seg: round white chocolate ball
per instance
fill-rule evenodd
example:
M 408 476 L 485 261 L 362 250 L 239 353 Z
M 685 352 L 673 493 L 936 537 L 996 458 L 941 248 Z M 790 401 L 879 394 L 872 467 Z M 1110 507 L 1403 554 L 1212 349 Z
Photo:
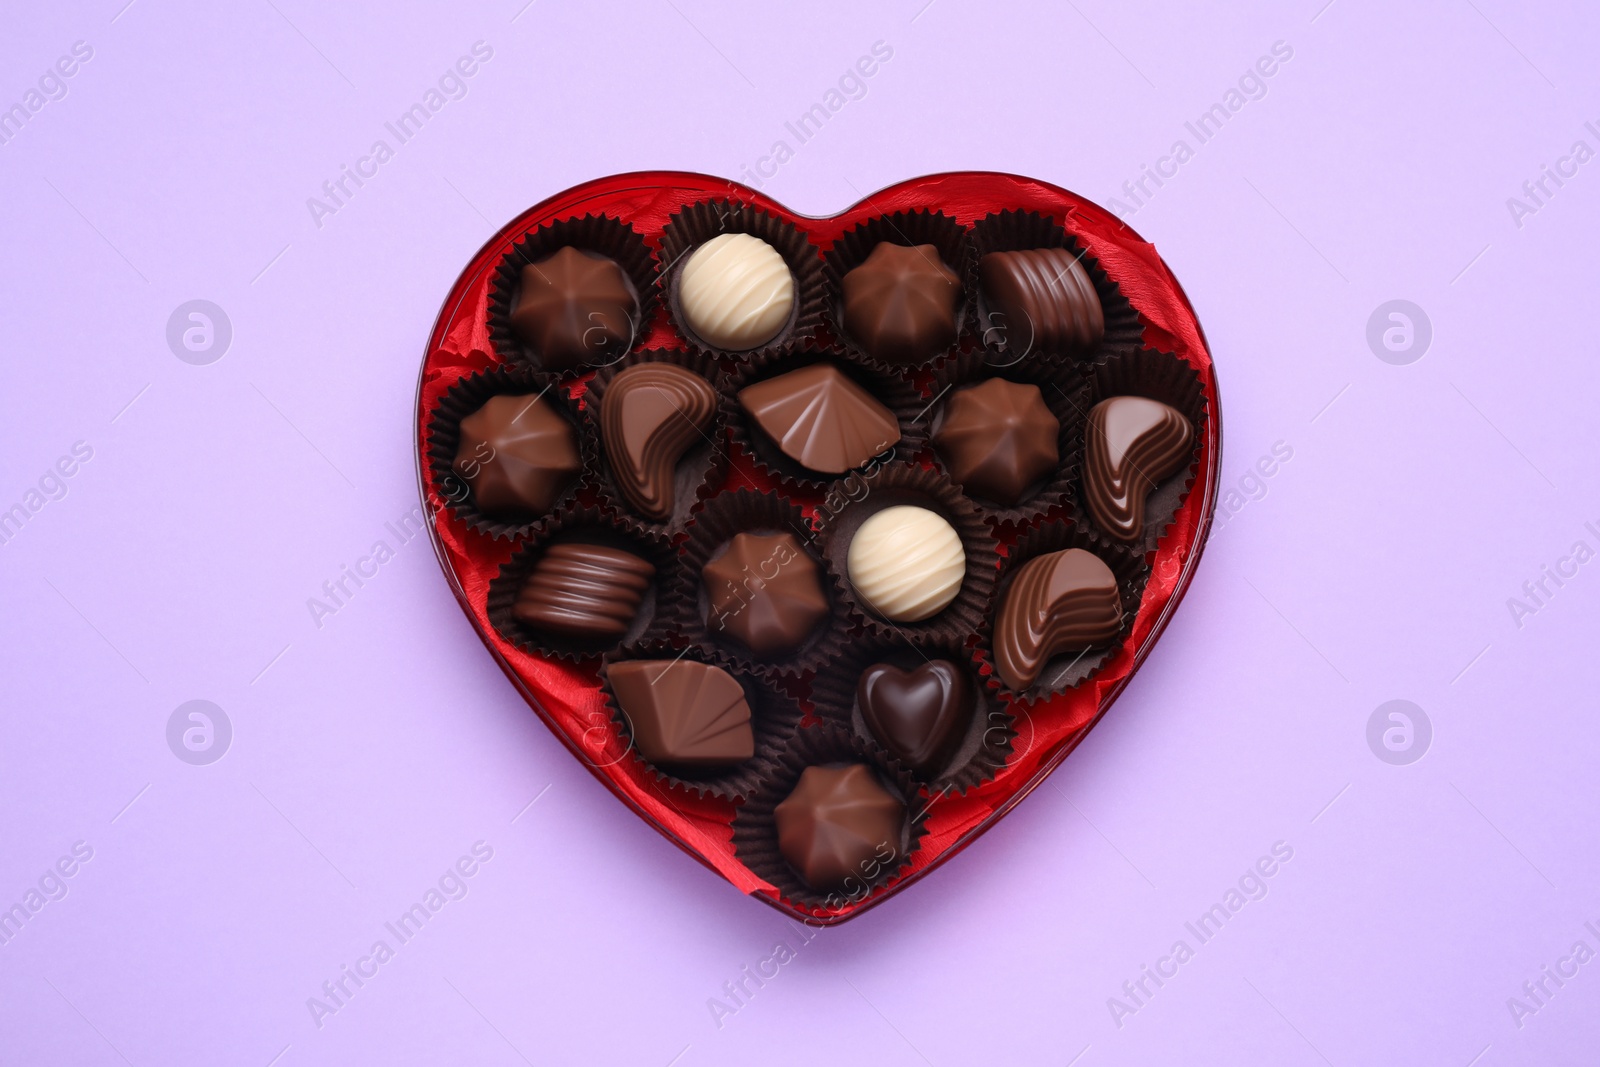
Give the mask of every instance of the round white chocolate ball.
M 687 324 L 695 334 L 713 347 L 734 351 L 751 350 L 773 339 L 788 321 L 795 301 L 795 281 L 783 257 L 769 243 L 746 233 L 724 233 L 704 243 L 690 255 L 679 275 L 678 303 Z
M 861 524 L 851 542 L 847 554 L 848 579 L 867 606 L 891 621 L 914 622 L 929 618 L 947 606 L 957 595 L 963 583 L 966 566 L 965 551 L 956 530 L 942 517 L 929 509 L 899 504 L 878 511 Z

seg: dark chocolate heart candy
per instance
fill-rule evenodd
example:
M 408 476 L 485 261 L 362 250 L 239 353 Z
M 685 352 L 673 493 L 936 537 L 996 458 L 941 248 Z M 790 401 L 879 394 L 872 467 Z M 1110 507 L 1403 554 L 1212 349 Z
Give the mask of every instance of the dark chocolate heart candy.
M 857 704 L 871 733 L 891 754 L 922 775 L 939 771 L 950 759 L 965 733 L 973 711 L 973 687 L 966 669 L 942 658 L 925 663 L 908 672 L 889 664 L 874 664 L 862 672 L 857 687 Z

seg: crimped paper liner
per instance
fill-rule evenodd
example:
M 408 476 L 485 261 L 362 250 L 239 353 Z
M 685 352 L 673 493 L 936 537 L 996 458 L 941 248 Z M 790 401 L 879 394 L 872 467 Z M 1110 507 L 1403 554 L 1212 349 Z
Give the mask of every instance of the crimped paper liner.
M 992 609 L 978 633 L 979 660 L 991 670 L 986 684 L 1015 702 L 1030 706 L 1051 696 L 1074 688 L 1092 677 L 1122 647 L 1132 627 L 1150 572 L 1142 557 L 1100 542 L 1078 525 L 1052 521 L 1025 534 L 1014 544 L 1001 567 Z M 1111 642 L 1068 662 L 1062 655 L 1048 661 L 1035 684 L 1020 692 L 1009 687 L 996 671 L 993 647 L 995 624 L 1018 568 L 1040 555 L 1077 547 L 1092 552 L 1106 563 L 1116 577 L 1122 601 L 1123 623 L 1121 631 Z
M 837 660 L 817 675 L 812 686 L 812 698 L 817 716 L 847 725 L 858 736 L 885 747 L 870 731 L 857 704 L 857 688 L 861 672 L 876 663 L 890 663 L 905 671 L 936 659 L 949 660 L 968 672 L 974 691 L 973 714 L 961 743 L 947 765 L 926 776 L 907 766 L 908 772 L 925 783 L 932 794 L 962 793 L 995 777 L 1012 752 L 1012 740 L 1017 736 L 1014 717 L 980 674 L 977 662 L 964 642 L 938 639 L 916 645 L 873 635 L 853 642 Z
M 898 464 L 882 467 L 859 480 L 859 492 L 848 495 L 835 511 L 827 504 L 817 519 L 823 554 L 843 580 L 843 588 L 853 611 L 873 634 L 913 643 L 940 641 L 961 643 L 980 625 L 988 609 L 995 584 L 998 556 L 994 534 L 977 509 L 941 472 L 911 464 Z M 880 616 L 863 602 L 849 582 L 848 553 L 850 542 L 863 522 L 877 512 L 893 505 L 910 505 L 929 509 L 947 520 L 961 539 L 966 558 L 966 572 L 960 590 L 953 601 L 925 621 L 893 622 Z
M 972 320 L 970 283 L 974 259 L 966 227 L 942 212 L 920 209 L 870 218 L 843 234 L 824 255 L 830 290 L 827 313 L 832 335 L 855 357 L 869 366 L 891 372 L 926 366 L 958 350 L 969 335 Z M 884 242 L 908 247 L 927 244 L 935 246 L 943 263 L 955 273 L 962 286 L 955 311 L 957 338 L 950 347 L 911 365 L 880 360 L 870 355 L 845 329 L 842 282 L 845 275 L 865 261 L 877 245 Z
M 927 443 L 927 402 L 919 395 L 907 373 L 882 370 L 861 363 L 840 350 L 806 344 L 789 351 L 770 353 L 739 368 L 731 387 L 729 428 L 732 441 L 752 460 L 756 469 L 786 487 L 814 491 L 847 476 L 812 471 L 783 453 L 766 433 L 760 429 L 738 401 L 738 393 L 747 386 L 822 362 L 832 362 L 893 413 L 900 426 L 901 440 L 858 470 L 866 470 L 893 460 L 917 455 Z
M 821 916 L 848 912 L 900 877 L 908 869 L 926 831 L 927 802 L 918 796 L 918 783 L 905 768 L 877 746 L 834 723 L 826 722 L 799 729 L 762 769 L 761 780 L 737 811 L 731 828 L 735 856 L 759 877 L 774 885 L 782 900 Z M 783 856 L 779 848 L 774 809 L 793 791 L 804 769 L 813 765 L 864 763 L 874 768 L 881 783 L 906 803 L 907 819 L 901 842 L 893 843 L 897 856 L 871 879 L 863 879 L 859 888 L 830 892 L 813 890 Z
M 770 679 L 792 682 L 834 660 L 856 626 L 845 592 L 843 579 L 818 549 L 816 537 L 800 508 L 776 494 L 741 489 L 712 496 L 692 519 L 678 553 L 673 583 L 666 591 L 674 613 L 672 625 L 688 639 L 709 646 L 739 666 Z M 708 621 L 709 606 L 700 572 L 739 532 L 761 533 L 790 532 L 821 568 L 832 613 L 799 649 L 770 660 L 759 658 L 733 636 L 717 632 Z
M 599 487 L 607 500 L 619 513 L 626 514 L 646 525 L 673 534 L 682 530 L 690 515 L 725 478 L 729 464 L 726 434 L 730 405 L 726 381 L 716 359 L 707 353 L 668 349 L 646 349 L 633 352 L 616 363 L 601 369 L 588 384 L 584 399 L 587 429 L 594 440 Z M 695 373 L 707 381 L 719 395 L 711 423 L 703 433 L 703 440 L 691 446 L 676 464 L 673 512 L 665 521 L 657 522 L 637 514 L 619 487 L 604 448 L 600 416 L 603 397 L 612 380 L 626 368 L 650 362 L 670 363 Z
M 928 416 L 930 444 L 945 416 L 950 398 L 958 390 L 995 378 L 1037 386 L 1047 407 L 1060 423 L 1057 440 L 1059 457 L 1055 470 L 1016 505 L 1006 506 L 962 490 L 985 518 L 998 526 L 1021 526 L 1054 514 L 1069 512 L 1076 504 L 1084 441 L 1084 423 L 1088 406 L 1088 387 L 1077 369 L 1058 363 L 1025 360 L 1014 364 L 992 350 L 981 349 L 950 358 L 935 368 Z M 949 477 L 948 467 L 936 444 L 931 450 L 935 466 Z
M 599 452 L 578 408 L 554 377 L 522 367 L 497 367 L 461 378 L 440 398 L 429 418 L 427 447 L 432 495 L 452 514 L 464 521 L 470 529 L 498 540 L 513 540 L 526 536 L 534 527 L 570 506 L 581 489 L 598 481 Z M 582 467 L 576 482 L 559 497 L 548 514 L 520 521 L 484 514 L 478 508 L 468 485 L 452 468 L 460 441 L 460 423 L 496 395 L 521 395 L 537 393 L 574 426 Z
M 1138 347 L 1142 342 L 1143 329 L 1137 312 L 1116 283 L 1110 279 L 1097 260 L 1058 220 L 1030 211 L 1007 210 L 991 214 L 973 224 L 971 235 L 974 248 L 969 287 L 974 296 L 973 329 L 979 343 L 993 348 L 999 353 L 1009 353 L 1001 331 L 990 331 L 985 298 L 979 280 L 977 266 L 983 255 L 998 251 L 1016 251 L 1046 248 L 1066 248 L 1077 258 L 1086 271 L 1100 299 L 1105 327 L 1103 338 L 1094 351 L 1078 353 L 1044 351 L 1039 354 L 1049 358 L 1074 358 L 1081 363 Z M 1014 362 L 1025 360 L 1026 354 L 1010 353 L 1008 357 Z
M 605 709 L 618 729 L 617 743 L 659 782 L 697 794 L 737 800 L 746 795 L 760 779 L 760 768 L 774 757 L 801 722 L 804 714 L 797 700 L 758 677 L 741 670 L 710 647 L 685 640 L 651 637 L 625 646 L 603 658 L 600 673 L 601 693 Z M 733 769 L 699 775 L 672 772 L 650 763 L 633 747 L 631 722 L 621 708 L 607 674 L 612 663 L 643 659 L 675 660 L 682 658 L 712 664 L 729 672 L 745 690 L 755 740 L 754 755 Z
M 618 359 L 646 334 L 659 299 L 655 261 L 646 240 L 626 221 L 610 216 L 588 214 L 546 223 L 517 240 L 496 265 L 487 298 L 488 328 L 495 352 L 507 361 L 542 369 L 541 360 L 513 332 L 509 321 L 519 294 L 521 269 L 569 246 L 607 257 L 619 264 L 633 289 L 638 306 L 633 339 L 619 349 L 597 352 L 595 358 L 581 366 L 564 370 L 551 368 L 547 372 L 571 378 Z
M 1099 528 L 1086 504 L 1086 482 L 1080 478 L 1078 488 L 1077 513 L 1084 528 L 1100 543 L 1120 547 L 1145 556 L 1155 551 L 1197 477 L 1206 421 L 1206 397 L 1199 375 L 1190 364 L 1174 355 L 1146 348 L 1102 360 L 1086 370 L 1089 387 L 1088 404 L 1084 411 L 1085 429 L 1089 410 L 1104 399 L 1127 395 L 1147 397 L 1169 405 L 1188 418 L 1193 428 L 1191 460 L 1155 487 L 1146 499 L 1144 536 L 1137 542 L 1126 542 Z
M 592 660 L 623 645 L 666 630 L 667 622 L 662 606 L 663 591 L 671 584 L 675 561 L 668 539 L 629 517 L 619 515 L 604 507 L 571 508 L 534 528 L 528 538 L 502 566 L 488 588 L 486 613 L 491 626 L 505 639 L 523 651 L 574 663 Z M 657 568 L 633 626 L 619 638 L 603 641 L 569 640 L 525 626 L 511 614 L 520 591 L 546 547 L 563 541 L 605 545 L 630 551 L 652 563 Z
M 823 321 L 829 288 L 819 251 L 803 231 L 783 219 L 741 202 L 720 199 L 702 201 L 686 206 L 668 220 L 661 235 L 659 257 L 662 266 L 658 280 L 674 326 L 691 347 L 734 359 L 753 358 L 811 338 Z M 678 287 L 682 266 L 695 248 L 718 235 L 737 232 L 750 234 L 770 244 L 787 263 L 795 284 L 795 300 L 789 319 L 771 340 L 750 350 L 724 350 L 699 337 L 686 322 L 678 303 Z

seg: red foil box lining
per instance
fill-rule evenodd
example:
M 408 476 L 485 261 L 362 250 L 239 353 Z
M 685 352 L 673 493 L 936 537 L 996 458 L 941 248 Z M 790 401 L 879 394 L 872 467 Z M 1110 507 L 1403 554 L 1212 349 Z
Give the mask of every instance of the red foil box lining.
M 738 183 L 693 173 L 662 171 L 621 174 L 584 183 L 532 207 L 499 231 L 473 257 L 446 297 L 428 341 L 420 375 L 414 426 L 419 484 L 435 551 L 456 598 L 501 669 L 569 751 L 639 817 L 744 892 L 809 925 L 832 925 L 853 917 L 928 874 L 994 825 L 1070 754 L 1120 694 L 1160 636 L 1181 600 L 1200 559 L 1214 510 L 1221 442 L 1218 386 L 1202 329 L 1181 286 L 1151 245 L 1110 213 L 1075 194 L 1038 180 L 992 172 L 959 172 L 922 177 L 888 187 L 830 218 L 807 218 Z M 484 610 L 489 583 L 515 547 L 469 531 L 465 524 L 431 505 L 441 497 L 431 480 L 424 436 L 428 412 L 460 377 L 504 363 L 494 352 L 487 327 L 487 303 L 493 267 L 518 237 L 547 221 L 592 212 L 614 215 L 632 223 L 655 248 L 666 219 L 685 205 L 703 199 L 732 197 L 779 215 L 806 231 L 821 250 L 866 218 L 922 208 L 940 210 L 967 224 L 1008 207 L 1054 216 L 1084 245 L 1139 312 L 1145 345 L 1182 357 L 1198 371 L 1208 400 L 1197 480 L 1151 558 L 1152 572 L 1130 637 L 1103 669 L 1084 685 L 1029 708 L 1018 707 L 1013 756 L 997 777 L 963 796 L 942 796 L 930 807 L 926 834 L 909 870 L 856 904 L 821 915 L 779 899 L 776 889 L 735 858 L 732 843 L 733 802 L 669 792 L 615 744 L 594 669 L 549 661 L 520 651 L 493 632 Z M 682 347 L 666 315 L 659 309 L 634 347 Z M 773 488 L 737 454 L 724 487 Z M 814 516 L 822 494 L 789 492 L 789 496 Z

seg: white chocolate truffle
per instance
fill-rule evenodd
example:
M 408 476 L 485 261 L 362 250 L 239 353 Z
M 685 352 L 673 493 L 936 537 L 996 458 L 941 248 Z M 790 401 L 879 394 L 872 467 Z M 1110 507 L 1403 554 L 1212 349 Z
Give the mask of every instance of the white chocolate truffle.
M 788 320 L 795 301 L 795 281 L 783 257 L 767 242 L 746 233 L 725 233 L 705 242 L 690 255 L 679 276 L 678 303 L 687 324 L 696 335 L 714 347 L 735 352 L 758 348 L 776 336 Z
M 847 551 L 848 579 L 867 606 L 892 621 L 913 622 L 924 620 L 939 612 L 955 598 L 962 586 L 966 567 L 965 551 L 957 533 L 943 517 L 927 509 L 903 504 L 882 509 L 860 525 Z

